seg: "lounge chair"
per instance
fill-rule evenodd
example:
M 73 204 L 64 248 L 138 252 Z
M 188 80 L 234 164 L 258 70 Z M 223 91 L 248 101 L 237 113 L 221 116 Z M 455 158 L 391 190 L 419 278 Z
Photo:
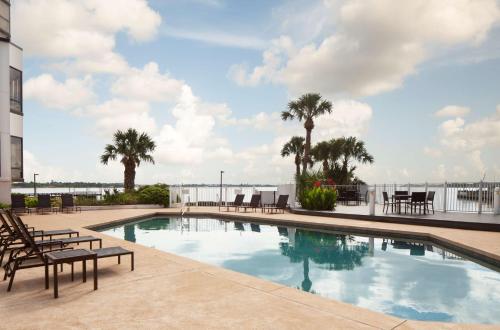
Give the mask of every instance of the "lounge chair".
M 61 208 L 61 212 L 63 212 L 65 211 L 69 213 L 70 212 L 81 212 L 81 207 L 75 205 L 74 202 L 73 195 L 71 194 L 61 194 L 61 199 L 62 203 Z
M 230 208 L 234 206 L 235 212 L 238 211 L 239 207 L 241 207 L 243 203 L 244 197 L 246 195 L 242 194 L 237 194 L 235 198 L 235 200 L 232 204 L 227 206 L 227 211 L 230 211 Z
M 249 209 L 253 209 L 255 213 L 258 207 L 259 209 L 261 202 L 261 195 L 259 194 L 253 194 L 249 205 L 239 207 L 238 209 L 244 209 L 244 212 L 248 211 L 246 210 Z
M 36 212 L 39 213 L 44 214 L 44 212 L 51 212 L 52 210 L 51 199 L 50 195 L 46 194 L 42 194 L 44 195 L 38 195 L 38 204 L 36 208 Z
M 26 207 L 25 200 L 25 195 L 23 194 L 11 194 L 11 206 L 10 210 L 15 213 L 31 213 L 30 209 Z
M 279 212 L 277 211 L 282 211 L 282 213 L 284 213 L 286 208 L 287 208 L 287 204 L 289 196 L 290 195 L 280 195 L 278 198 L 278 202 L 274 205 L 266 206 L 262 207 L 262 213 L 265 213 L 263 212 L 267 211 L 270 213 L 274 213 L 275 210 L 277 214 Z
M 7 212 L 1 215 L 7 214 L 7 217 L 3 217 L 9 222 L 13 232 L 11 238 L 9 247 L 10 251 L 9 258 L 4 266 L 6 274 L 5 272 L 4 280 L 8 276 L 7 269 L 14 261 L 15 256 L 19 251 L 14 244 L 20 242 L 24 245 L 23 240 L 24 233 L 30 236 L 30 237 L 39 248 L 41 250 L 46 251 L 52 251 L 58 248 L 64 248 L 71 244 L 89 243 L 91 250 L 93 242 L 98 242 L 101 249 L 102 247 L 102 239 L 91 236 L 82 236 L 45 240 L 36 240 L 33 236 L 33 232 L 30 232 L 20 218 L 14 214 Z
M 4 265 L 5 273 L 4 279 L 10 278 L 7 291 L 11 291 L 15 275 L 18 270 L 37 267 L 45 267 L 46 261 L 47 260 L 44 256 L 45 253 L 50 252 L 73 249 L 70 247 L 61 247 L 47 251 L 44 251 L 39 244 L 30 234 L 23 224 L 22 226 L 16 220 L 12 224 L 16 231 L 22 244 L 19 248 L 15 250 L 10 261 Z M 118 257 L 118 263 L 121 262 L 120 258 L 124 255 L 131 255 L 131 270 L 134 271 L 134 254 L 133 252 L 120 247 L 109 247 L 107 248 L 94 249 L 90 251 L 97 252 L 97 258 Z
M 17 248 L 19 244 L 21 244 L 19 235 L 9 222 L 13 222 L 9 218 L 11 215 L 4 211 L 0 209 L 0 223 L 4 229 L 4 233 L 0 238 L 0 265 L 2 264 L 6 251 L 11 251 Z M 29 229 L 31 228 L 25 225 L 24 226 L 28 231 L 31 237 L 36 238 L 43 238 L 45 237 L 50 239 L 51 241 L 54 236 L 61 236 L 66 235 L 70 238 L 74 235 L 79 236 L 79 232 L 71 229 L 54 230 L 48 231 Z M 55 241 L 54 245 L 63 245 L 59 241 Z

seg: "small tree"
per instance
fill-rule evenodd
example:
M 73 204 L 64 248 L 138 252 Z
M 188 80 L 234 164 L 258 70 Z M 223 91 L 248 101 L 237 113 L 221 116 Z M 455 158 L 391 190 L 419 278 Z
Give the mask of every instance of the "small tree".
M 135 186 L 136 167 L 138 167 L 142 161 L 146 162 L 150 162 L 154 164 L 154 160 L 150 153 L 153 152 L 156 146 L 153 140 L 145 133 L 140 134 L 134 129 L 130 128 L 126 131 L 117 130 L 114 135 L 114 145 L 110 144 L 106 145 L 104 153 L 101 156 L 101 162 L 106 165 L 108 164 L 109 160 L 116 160 L 118 156 L 122 158 L 120 161 L 124 166 L 124 187 L 125 191 L 133 191 Z
M 304 152 L 304 143 L 305 139 L 303 137 L 293 136 L 283 147 L 281 151 L 281 157 L 287 157 L 291 155 L 295 155 L 296 175 L 296 179 L 301 175 L 300 167 L 302 159 Z

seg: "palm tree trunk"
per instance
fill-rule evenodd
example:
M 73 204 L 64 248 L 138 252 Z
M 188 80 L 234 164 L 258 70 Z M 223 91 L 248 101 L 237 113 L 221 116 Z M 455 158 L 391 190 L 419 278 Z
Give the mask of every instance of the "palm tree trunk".
M 326 179 L 328 176 L 328 169 L 329 171 L 328 160 L 326 159 L 324 160 L 323 161 L 323 172 Z
M 124 188 L 126 192 L 129 192 L 134 190 L 135 186 L 135 173 L 136 175 L 135 169 L 135 165 L 131 164 L 127 164 L 126 166 L 125 164 L 124 177 Z
M 311 138 L 311 134 L 312 128 L 306 127 L 306 139 L 304 147 L 303 169 L 303 171 L 302 173 L 306 173 L 307 167 L 307 165 L 310 161 Z M 309 126 L 307 120 L 305 126 Z
M 295 157 L 296 173 L 296 179 L 298 179 L 299 178 L 301 173 L 300 168 L 301 163 L 300 159 L 300 155 L 298 153 Z

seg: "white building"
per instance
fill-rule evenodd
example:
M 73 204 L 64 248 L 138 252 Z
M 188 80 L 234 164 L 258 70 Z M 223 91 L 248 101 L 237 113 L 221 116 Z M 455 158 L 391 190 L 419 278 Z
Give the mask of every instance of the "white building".
M 12 182 L 23 181 L 23 114 L 22 91 L 22 49 L 11 42 L 10 37 L 10 0 L 0 0 L 0 202 L 10 204 L 10 195 Z

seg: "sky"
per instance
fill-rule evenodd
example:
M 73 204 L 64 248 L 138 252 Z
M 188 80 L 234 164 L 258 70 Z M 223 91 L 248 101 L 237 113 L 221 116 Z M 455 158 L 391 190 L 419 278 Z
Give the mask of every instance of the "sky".
M 287 103 L 305 93 L 319 93 L 333 104 L 333 112 L 316 119 L 312 143 L 344 136 L 355 136 L 363 141 L 375 160 L 373 165 L 358 165 L 357 176 L 369 183 L 408 183 L 500 180 L 500 2 L 495 0 L 332 0 L 248 1 L 210 0 L 17 0 L 12 2 L 12 41 L 24 48 L 24 156 L 25 178 L 28 182 L 36 170 L 39 180 L 120 182 L 124 170 L 118 161 L 105 166 L 99 163 L 99 157 L 116 130 L 132 127 L 149 134 L 158 145 L 154 153 L 155 165 L 141 164 L 137 172 L 136 183 L 217 183 L 222 169 L 226 183 L 288 183 L 293 181 L 294 159 L 280 157 L 281 146 L 294 135 L 304 135 L 303 122 L 282 122 L 280 113 L 287 110 Z

